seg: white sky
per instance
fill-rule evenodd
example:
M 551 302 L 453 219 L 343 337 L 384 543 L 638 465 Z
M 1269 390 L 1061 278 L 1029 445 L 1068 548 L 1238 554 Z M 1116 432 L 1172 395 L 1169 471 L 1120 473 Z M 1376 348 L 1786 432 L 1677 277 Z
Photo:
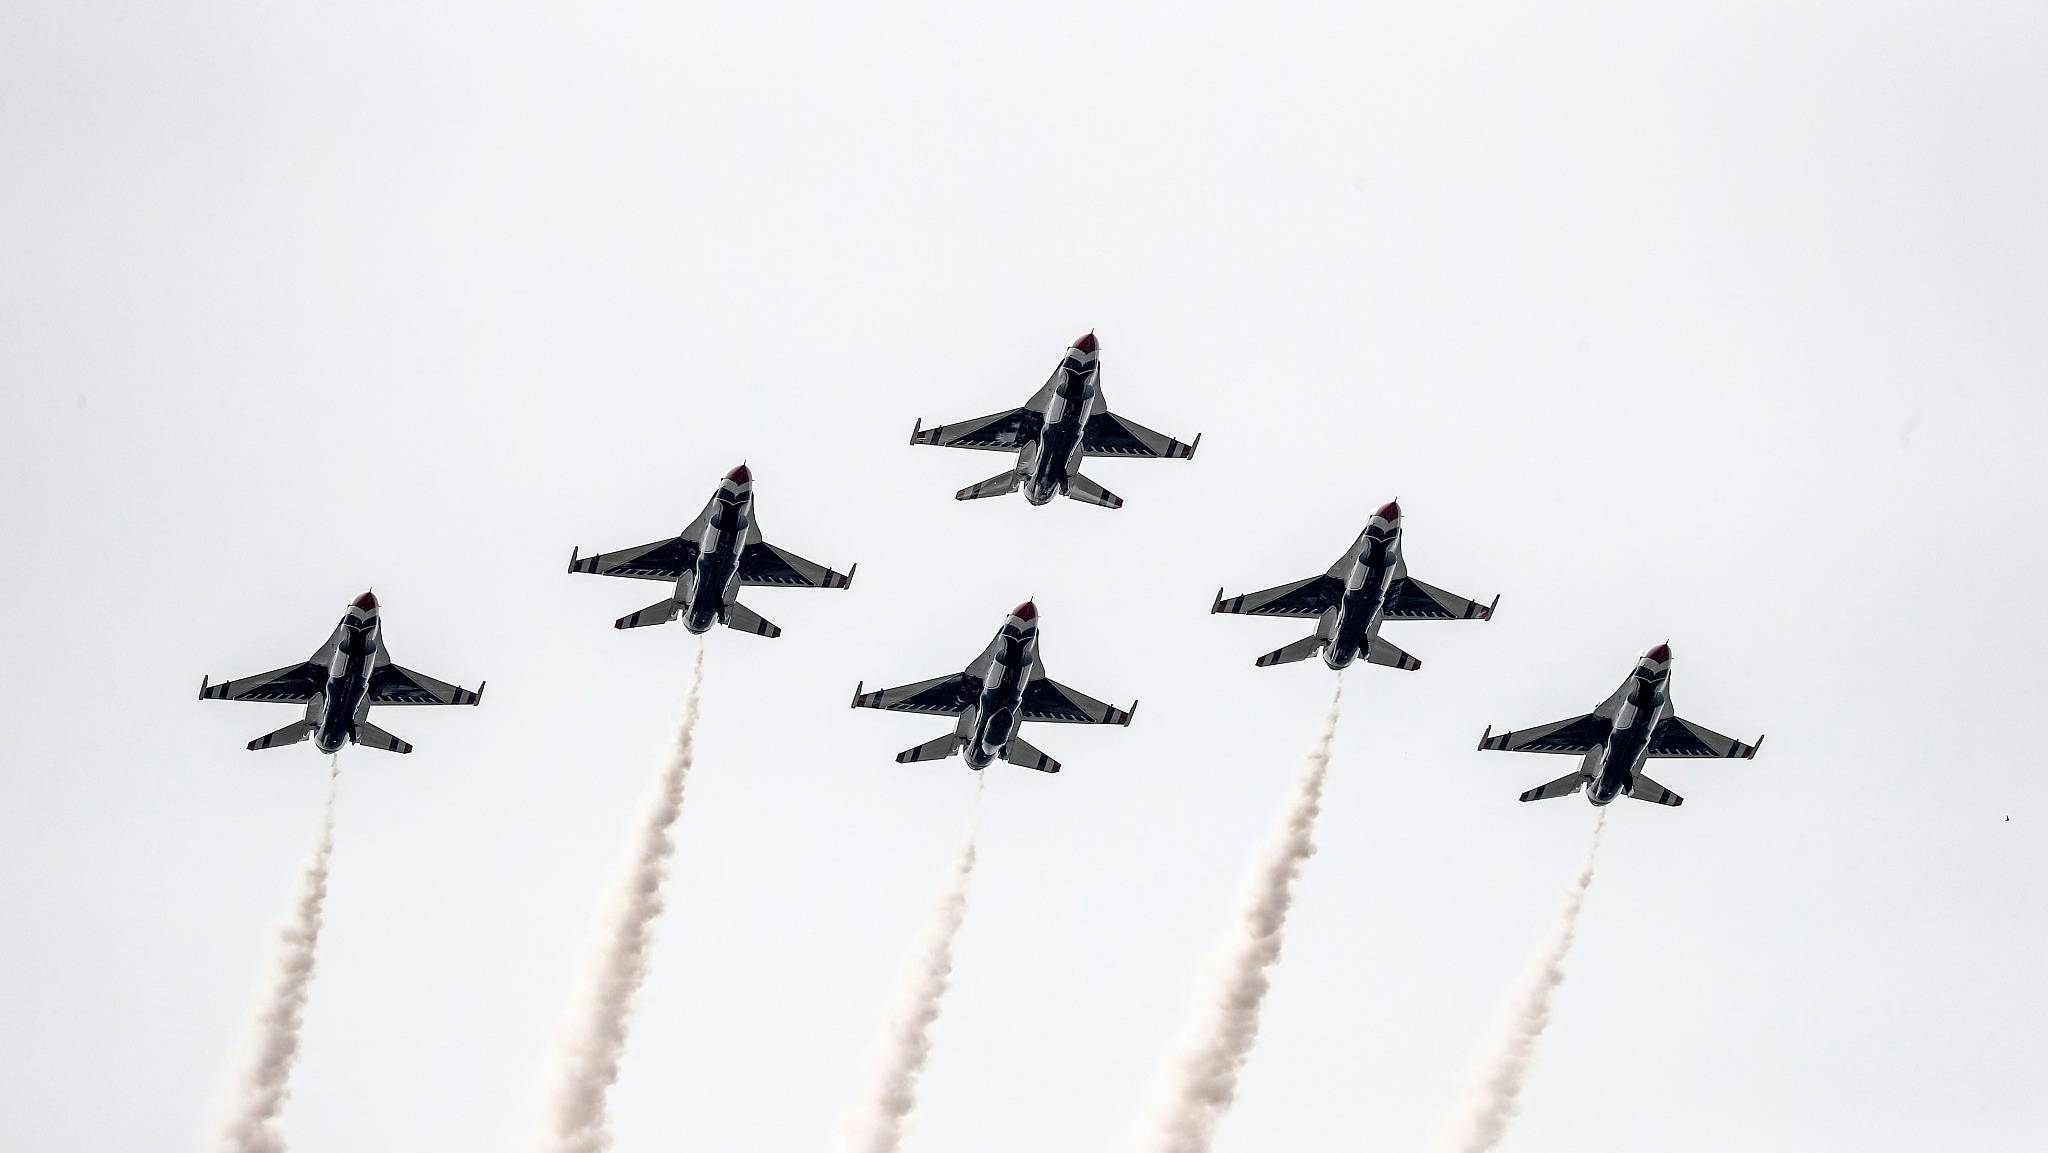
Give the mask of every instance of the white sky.
M 12 441 L 0 465 L 8 650 L 0 696 L 0 1147 L 24 1152 L 161 1148 L 200 1140 L 318 811 L 322 758 L 240 748 L 290 711 L 193 701 L 201 674 L 243 675 L 303 658 L 372 583 L 401 663 L 490 691 L 479 710 L 380 710 L 415 755 L 346 754 L 329 922 L 286 1128 L 295 1151 L 523 1149 L 624 832 L 672 734 L 692 639 L 679 628 L 612 631 L 656 586 L 566 576 L 568 549 L 635 545 L 680 528 L 731 464 L 751 461 L 769 540 L 861 575 L 850 593 L 753 592 L 784 638 L 712 635 L 706 713 L 667 919 L 615 1102 L 620 1150 L 828 1148 L 955 845 L 974 782 L 958 763 L 898 767 L 890 757 L 943 725 L 845 708 L 856 679 L 895 684 L 959 668 L 1022 597 L 1038 597 L 1053 676 L 1142 712 L 1132 729 L 1030 729 L 1067 772 L 992 776 L 980 874 L 911 1149 L 1119 1149 L 1154 1084 L 1329 690 L 1320 664 L 1254 669 L 1297 626 L 1205 615 L 1209 598 L 1319 572 L 1382 500 L 1401 497 L 1417 576 L 1501 606 L 1495 622 L 1390 627 L 1424 671 L 1354 670 L 1321 834 L 1224 1151 L 1418 1149 L 1435 1133 L 1583 847 L 1584 803 L 1515 804 L 1568 762 L 1473 752 L 1482 727 L 1550 721 L 1593 706 L 1646 644 L 1672 640 L 1681 713 L 1768 746 L 1756 762 L 1668 765 L 1683 810 L 1620 803 L 1513 1150 L 2032 1149 L 2044 1127 L 2048 787 L 2035 752 L 2048 235 L 2048 13 L 2038 4 L 1097 5 L 826 7 L 12 3 L 0 6 L 0 373 Z M 1019 404 L 1091 326 L 1116 410 L 1204 446 L 1194 462 L 1096 464 L 1126 509 L 950 500 L 1001 458 L 907 447 L 912 420 L 955 420 Z

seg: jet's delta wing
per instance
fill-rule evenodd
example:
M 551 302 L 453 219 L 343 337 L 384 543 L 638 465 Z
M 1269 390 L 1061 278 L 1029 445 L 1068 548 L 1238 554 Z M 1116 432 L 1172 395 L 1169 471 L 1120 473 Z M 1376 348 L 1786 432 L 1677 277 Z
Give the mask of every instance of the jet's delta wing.
M 311 737 L 323 752 L 333 753 L 350 743 L 407 754 L 414 746 L 367 722 L 367 712 L 372 705 L 477 705 L 484 686 L 473 692 L 394 664 L 383 642 L 378 600 L 369 591 L 355 599 L 329 639 L 306 662 L 215 685 L 203 677 L 200 699 L 304 704 L 305 717 L 247 744 L 253 750 L 297 743 Z
M 1027 601 L 1012 612 L 995 638 L 963 672 L 871 692 L 857 685 L 851 707 L 952 717 L 958 719 L 954 731 L 898 754 L 898 763 L 938 760 L 963 752 L 970 767 L 979 771 L 998 759 L 1043 772 L 1056 773 L 1062 766 L 1017 735 L 1023 721 L 1129 725 L 1137 705 L 1125 711 L 1047 678 L 1038 659 L 1036 604 Z
M 1076 339 L 1046 383 L 1020 408 L 926 429 L 919 420 L 911 433 L 910 444 L 1017 453 L 1015 467 L 958 491 L 955 498 L 962 501 L 1007 495 L 1022 489 L 1032 505 L 1044 505 L 1058 495 L 1112 509 L 1121 507 L 1123 500 L 1080 473 L 1079 467 L 1084 457 L 1192 458 L 1201 438 L 1187 444 L 1108 411 L 1100 383 L 1099 341 L 1092 332 Z
M 750 470 L 744 463 L 729 472 L 702 511 L 677 537 L 585 558 L 573 549 L 568 572 L 675 583 L 673 595 L 614 622 L 618 629 L 664 624 L 681 617 L 690 632 L 701 634 L 718 624 L 770 638 L 780 635 L 780 629 L 736 601 L 739 589 L 749 586 L 828 588 L 849 588 L 857 565 L 843 574 L 764 541 L 755 517 Z
M 1489 619 L 1498 600 L 1484 606 L 1409 576 L 1403 546 L 1401 511 L 1397 501 L 1381 505 L 1352 546 L 1323 574 L 1227 599 L 1219 588 L 1210 612 L 1273 617 L 1316 618 L 1318 630 L 1309 636 L 1257 659 L 1261 667 L 1304 660 L 1321 652 L 1328 667 L 1341 671 L 1362 654 L 1369 663 L 1407 670 L 1420 668 L 1420 662 L 1380 636 L 1380 626 L 1387 620 L 1432 620 Z
M 1682 805 L 1683 798 L 1642 773 L 1643 762 L 1651 758 L 1754 758 L 1763 738 L 1752 744 L 1730 738 L 1674 715 L 1669 690 L 1671 651 L 1667 642 L 1645 651 L 1624 683 L 1591 713 L 1532 727 L 1495 734 L 1489 726 L 1479 742 L 1479 750 L 1527 752 L 1582 756 L 1581 765 L 1572 773 L 1520 794 L 1523 802 L 1567 796 L 1584 789 L 1591 804 L 1604 805 L 1621 795 L 1671 807 Z

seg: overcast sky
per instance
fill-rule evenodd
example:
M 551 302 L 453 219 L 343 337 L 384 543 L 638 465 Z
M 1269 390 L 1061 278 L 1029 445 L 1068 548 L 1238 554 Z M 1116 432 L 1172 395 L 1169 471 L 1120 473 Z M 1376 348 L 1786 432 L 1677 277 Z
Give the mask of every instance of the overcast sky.
M 1321 572 L 1383 500 L 1400 497 L 1416 576 L 1500 607 L 1494 621 L 1390 626 L 1423 671 L 1351 670 L 1325 812 L 1258 1043 L 1219 1151 L 1423 1149 L 1581 856 L 1594 814 L 1580 799 L 1516 804 L 1566 761 L 1474 752 L 1481 729 L 1575 716 L 1610 692 L 1641 648 L 1670 639 L 1681 714 L 1767 746 L 1755 761 L 1667 764 L 1682 810 L 1619 801 L 1512 1150 L 2034 1149 L 2046 1127 L 2048 789 L 2036 743 L 2048 223 L 2048 12 L 2037 2 L 860 6 L 4 2 L 0 9 L 0 380 L 11 439 L 0 464 L 7 654 L 0 674 L 0 1146 L 25 1153 L 193 1147 L 201 1141 L 317 817 L 325 762 L 310 746 L 246 753 L 289 709 L 194 701 L 199 682 L 303 660 L 372 584 L 399 662 L 489 692 L 479 709 L 378 711 L 415 754 L 345 753 L 328 923 L 285 1129 L 294 1151 L 524 1150 L 537 1132 L 556 1038 L 634 815 L 673 734 L 693 639 L 679 627 L 614 632 L 656 586 L 565 575 L 570 548 L 615 549 L 678 532 L 730 466 L 748 460 L 768 540 L 860 576 L 851 591 L 748 593 L 785 636 L 710 635 L 704 716 L 668 909 L 615 1101 L 619 1150 L 823 1150 L 863 1087 L 901 965 L 945 876 L 975 785 L 962 763 L 893 764 L 944 722 L 847 709 L 853 687 L 957 672 L 1023 597 L 1038 598 L 1050 674 L 1103 700 L 1144 703 L 1132 728 L 1026 730 L 1066 772 L 991 771 L 977 884 L 913 1134 L 917 1153 L 1121 1149 L 1157 1079 L 1330 691 L 1321 663 L 1253 668 L 1300 624 L 1206 615 L 1209 599 Z M 1114 410 L 1203 446 L 1196 460 L 1091 465 L 1124 509 L 950 499 L 1002 459 L 907 446 L 910 427 L 1017 406 L 1091 327 Z

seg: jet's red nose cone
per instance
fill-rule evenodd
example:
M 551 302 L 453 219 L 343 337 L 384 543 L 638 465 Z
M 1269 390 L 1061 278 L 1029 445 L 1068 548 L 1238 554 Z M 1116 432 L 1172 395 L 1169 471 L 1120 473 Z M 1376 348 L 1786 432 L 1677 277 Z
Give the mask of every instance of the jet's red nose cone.
M 751 482 L 752 474 L 747 465 L 743 463 L 730 471 L 726 476 L 726 480 L 739 484 L 746 484 Z
M 1077 338 L 1072 347 L 1084 353 L 1093 354 L 1098 351 L 1098 340 L 1092 331 Z
M 1671 651 L 1668 643 L 1662 643 L 1645 652 L 1645 659 L 1656 662 L 1668 662 L 1671 658 Z
M 372 591 L 366 591 L 351 602 L 352 607 L 368 611 L 375 611 L 379 606 L 379 602 Z
M 1028 621 L 1035 620 L 1038 612 L 1033 601 L 1026 601 L 1016 607 L 1011 614 L 1018 619 Z
M 1380 507 L 1375 514 L 1379 518 L 1391 521 L 1401 518 L 1401 510 L 1397 501 L 1390 501 Z

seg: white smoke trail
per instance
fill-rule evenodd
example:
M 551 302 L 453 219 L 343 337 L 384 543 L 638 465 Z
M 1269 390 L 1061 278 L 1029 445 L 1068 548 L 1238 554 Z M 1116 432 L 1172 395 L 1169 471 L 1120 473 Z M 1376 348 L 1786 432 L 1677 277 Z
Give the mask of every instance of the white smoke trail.
M 686 778 L 692 766 L 704 668 L 704 646 L 698 643 L 674 751 L 664 766 L 637 831 L 627 871 L 584 998 L 563 1055 L 550 1129 L 539 1148 L 556 1153 L 599 1153 L 611 1146 L 607 1100 L 618 1074 L 632 1010 L 649 968 L 653 924 L 665 906 L 663 891 L 675 849 L 672 830 L 682 805 Z
M 1293 885 L 1308 858 L 1316 852 L 1313 838 L 1339 716 L 1342 688 L 1340 680 L 1320 734 L 1305 763 L 1286 806 L 1281 827 L 1253 875 L 1238 939 L 1232 944 L 1218 973 L 1218 987 L 1196 1030 L 1187 1038 L 1172 1074 L 1172 1087 L 1144 1145 L 1157 1153 L 1207 1153 L 1217 1125 L 1233 1104 L 1239 1075 L 1257 1039 L 1263 999 L 1270 985 L 1268 971 L 1280 957 L 1286 920 L 1293 900 Z
M 323 924 L 332 849 L 339 755 L 333 757 L 317 843 L 304 866 L 295 903 L 287 921 L 279 928 L 279 947 L 269 984 L 251 1021 L 245 1045 L 246 1066 L 231 1085 L 216 1145 L 224 1153 L 282 1153 L 285 1145 L 276 1123 L 289 1092 L 289 1077 L 298 1053 L 302 1020 L 315 967 L 317 945 Z
M 916 1088 L 932 1048 L 931 1030 L 938 1017 L 952 971 L 954 941 L 966 915 L 969 885 L 976 862 L 981 800 L 987 778 L 984 772 L 977 782 L 973 814 L 953 871 L 913 962 L 905 988 L 885 1034 L 880 1066 L 868 1103 L 850 1119 L 851 1147 L 857 1153 L 894 1153 L 900 1146 L 907 1120 L 916 1103 Z
M 1595 860 L 1606 813 L 1601 809 L 1582 866 L 1567 889 L 1551 933 L 1522 976 L 1505 1009 L 1495 1045 L 1476 1070 L 1465 1107 L 1443 1148 L 1458 1153 L 1487 1153 L 1498 1145 L 1517 1107 L 1519 1096 L 1533 1064 L 1535 1047 L 1550 1020 L 1552 996 L 1565 977 L 1563 964 L 1573 943 L 1585 897 L 1594 875 Z

